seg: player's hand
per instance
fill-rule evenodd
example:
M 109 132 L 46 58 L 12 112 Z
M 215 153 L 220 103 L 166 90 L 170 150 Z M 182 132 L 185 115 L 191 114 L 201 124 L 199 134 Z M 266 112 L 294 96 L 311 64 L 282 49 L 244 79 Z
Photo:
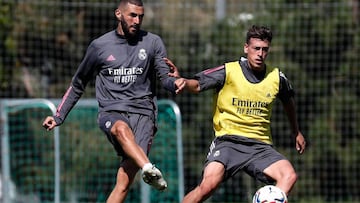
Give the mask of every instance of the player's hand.
M 306 146 L 306 142 L 304 137 L 301 132 L 297 132 L 299 133 L 296 136 L 296 149 L 300 154 L 304 153 Z
M 185 78 L 180 78 L 176 80 L 175 81 L 176 90 L 175 93 L 177 94 L 181 93 L 184 89 L 186 87 L 187 81 Z
M 181 77 L 177 67 L 174 64 L 171 60 L 167 58 L 163 58 L 165 62 L 169 67 L 170 68 L 170 72 L 167 74 L 171 77 L 179 78 Z
M 42 126 L 47 130 L 49 131 L 51 130 L 57 125 L 53 117 L 52 116 L 48 116 L 48 118 L 47 116 L 43 122 Z

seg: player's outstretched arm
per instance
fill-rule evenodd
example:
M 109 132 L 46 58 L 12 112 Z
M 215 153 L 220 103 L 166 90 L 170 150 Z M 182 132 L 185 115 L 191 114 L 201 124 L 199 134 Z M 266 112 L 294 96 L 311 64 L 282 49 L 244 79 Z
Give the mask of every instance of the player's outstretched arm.
M 167 74 L 171 77 L 179 78 L 181 77 L 180 73 L 178 69 L 171 60 L 167 58 L 163 58 L 163 59 L 168 66 L 169 66 L 170 70 L 171 71 Z
M 179 78 L 181 77 L 180 73 L 178 69 L 171 60 L 167 58 L 163 58 L 163 59 L 168 66 L 169 66 L 170 70 L 171 71 L 167 74 L 171 77 Z
M 200 92 L 200 86 L 198 80 L 192 79 L 181 78 L 178 69 L 175 65 L 170 59 L 166 58 L 164 58 L 165 63 L 168 65 L 171 71 L 169 74 L 169 76 L 178 78 L 175 82 L 176 90 L 176 94 L 182 93 L 181 92 L 185 89 L 189 91 L 189 92 L 196 93 Z
M 193 93 L 199 93 L 200 91 L 200 86 L 198 80 L 192 79 L 180 78 L 175 81 L 175 85 L 177 89 L 176 90 L 176 94 L 178 94 L 182 92 L 185 89 L 190 92 Z
M 53 128 L 57 126 L 57 124 L 52 116 L 48 116 L 48 118 L 47 116 L 43 122 L 42 126 L 47 130 L 49 131 L 53 129 Z

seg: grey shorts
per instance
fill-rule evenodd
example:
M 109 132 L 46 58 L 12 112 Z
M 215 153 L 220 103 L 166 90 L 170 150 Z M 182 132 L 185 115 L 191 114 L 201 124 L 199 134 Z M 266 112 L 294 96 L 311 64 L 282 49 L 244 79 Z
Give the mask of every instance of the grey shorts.
M 286 159 L 283 155 L 276 151 L 271 145 L 252 139 L 244 137 L 231 135 L 226 135 L 224 136 L 216 137 L 211 144 L 210 149 L 205 163 L 205 167 L 209 163 L 215 161 L 219 162 L 223 164 L 225 168 L 225 175 L 224 180 L 225 180 L 233 176 L 238 172 L 242 170 L 247 173 L 251 176 L 258 180 L 268 184 L 274 183 L 274 180 L 264 174 L 262 171 L 273 163 L 277 161 Z
M 155 134 L 156 130 L 155 118 L 153 117 L 135 113 L 111 111 L 112 112 L 100 112 L 98 116 L 98 124 L 101 130 L 106 134 L 108 139 L 112 144 L 118 155 L 123 157 L 124 159 L 129 158 L 124 152 L 121 146 L 115 138 L 111 133 L 111 129 L 115 122 L 119 120 L 124 121 L 132 130 L 134 134 L 136 143 L 141 147 L 146 154 L 148 154 Z

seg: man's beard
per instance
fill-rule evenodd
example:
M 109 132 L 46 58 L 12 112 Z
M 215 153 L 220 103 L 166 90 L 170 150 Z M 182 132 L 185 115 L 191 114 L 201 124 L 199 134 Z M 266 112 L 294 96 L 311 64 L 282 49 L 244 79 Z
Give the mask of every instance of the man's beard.
M 139 29 L 135 29 L 137 30 L 134 32 L 130 32 L 129 27 L 129 26 L 123 18 L 121 18 L 120 21 L 122 28 L 123 31 L 126 38 L 132 38 L 136 37 Z

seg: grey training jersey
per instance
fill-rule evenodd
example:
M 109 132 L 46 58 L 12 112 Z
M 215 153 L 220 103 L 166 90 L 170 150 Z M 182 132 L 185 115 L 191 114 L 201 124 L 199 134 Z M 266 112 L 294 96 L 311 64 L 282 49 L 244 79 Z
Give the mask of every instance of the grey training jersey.
M 155 88 L 156 75 L 160 80 L 163 87 L 170 91 L 175 92 L 174 78 L 168 76 L 169 68 L 166 64 L 163 59 L 166 55 L 166 49 L 160 37 L 149 32 L 144 31 L 140 31 L 136 39 L 128 40 L 114 30 L 103 35 L 91 42 L 82 61 L 77 70 L 73 78 L 70 86 L 64 96 L 61 103 L 58 107 L 56 115 L 54 117 L 57 124 L 61 124 L 83 93 L 88 82 L 96 76 L 96 96 L 99 107 L 99 111 L 122 111 L 147 115 L 153 114 L 156 109 L 156 105 L 154 101 L 156 95 Z

